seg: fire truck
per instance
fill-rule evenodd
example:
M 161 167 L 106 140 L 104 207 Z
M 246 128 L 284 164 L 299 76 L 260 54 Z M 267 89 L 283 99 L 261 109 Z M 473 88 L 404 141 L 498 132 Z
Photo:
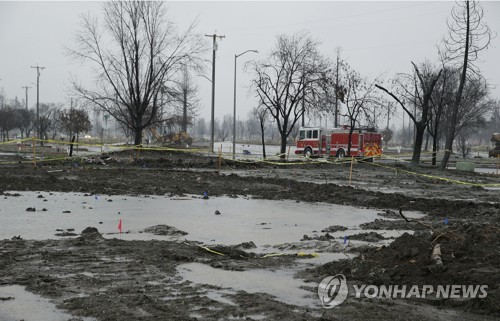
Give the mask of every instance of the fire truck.
M 302 154 L 307 157 L 323 157 L 321 156 L 342 158 L 348 156 L 349 130 L 349 126 L 344 126 L 340 128 L 328 129 L 317 127 L 301 127 L 299 130 L 299 135 L 296 142 L 296 149 L 295 154 Z M 356 157 L 364 157 L 371 158 L 382 154 L 382 135 L 373 129 L 354 129 L 351 138 L 351 156 Z

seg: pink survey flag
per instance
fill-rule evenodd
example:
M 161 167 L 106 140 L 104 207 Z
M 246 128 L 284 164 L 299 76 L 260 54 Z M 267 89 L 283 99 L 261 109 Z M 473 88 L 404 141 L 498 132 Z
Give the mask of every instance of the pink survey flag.
M 118 225 L 118 229 L 121 234 L 122 232 L 122 219 L 120 219 Z

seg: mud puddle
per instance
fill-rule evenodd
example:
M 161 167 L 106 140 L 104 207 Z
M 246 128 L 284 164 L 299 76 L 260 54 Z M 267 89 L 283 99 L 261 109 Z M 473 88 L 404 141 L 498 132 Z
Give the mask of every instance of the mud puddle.
M 97 227 L 106 238 L 120 238 L 126 240 L 149 240 L 154 239 L 165 240 L 174 238 L 194 240 L 209 244 L 233 245 L 251 241 L 257 246 L 256 251 L 267 250 L 273 245 L 297 242 L 302 239 L 305 234 L 312 235 L 331 225 L 341 225 L 348 228 L 348 233 L 341 232 L 333 235 L 339 240 L 363 223 L 370 222 L 377 218 L 377 210 L 359 208 L 321 203 L 308 203 L 289 201 L 258 200 L 249 198 L 213 197 L 204 200 L 199 196 L 173 197 L 164 196 L 144 197 L 91 195 L 78 193 L 12 192 L 0 199 L 0 238 L 4 239 L 16 236 L 26 239 L 42 240 L 60 238 L 55 235 L 75 236 L 88 226 Z M 181 233 L 174 236 L 156 235 L 144 232 L 145 229 L 156 225 L 167 225 L 189 234 Z M 119 234 L 118 226 L 121 219 L 123 234 Z M 417 217 L 422 214 L 408 212 L 408 216 Z
M 177 267 L 178 274 L 185 280 L 198 284 L 204 284 L 213 286 L 223 290 L 227 294 L 227 289 L 235 291 L 243 291 L 249 293 L 264 293 L 272 295 L 278 301 L 296 306 L 311 307 L 320 307 L 314 292 L 307 291 L 301 288 L 311 286 L 299 279 L 294 278 L 295 271 L 291 270 L 257 270 L 235 271 L 229 271 L 213 268 L 207 265 L 199 263 L 188 263 L 182 264 Z M 210 295 L 220 302 L 217 294 Z M 218 290 L 213 290 L 217 293 Z
M 50 301 L 39 296 L 26 291 L 23 286 L 14 285 L 9 286 L 0 286 L 0 321 L 10 321 L 14 320 L 35 321 L 43 320 L 60 321 L 64 321 L 73 320 L 73 316 L 59 309 L 52 303 Z M 78 320 L 87 321 L 94 321 L 94 318 L 81 318 Z

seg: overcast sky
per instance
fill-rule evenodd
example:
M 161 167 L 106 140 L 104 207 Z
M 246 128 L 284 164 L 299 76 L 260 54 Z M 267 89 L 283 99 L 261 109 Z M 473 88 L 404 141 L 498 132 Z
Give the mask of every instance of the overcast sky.
M 324 54 L 333 58 L 337 47 L 341 47 L 343 58 L 361 73 L 372 78 L 381 75 L 388 79 L 398 72 L 410 72 L 412 62 L 423 62 L 426 58 L 437 62 L 437 45 L 446 33 L 446 20 L 455 2 L 449 1 L 434 2 L 430 1 L 409 2 L 405 1 L 322 1 L 318 2 L 280 1 L 271 2 L 255 1 L 247 2 L 235 1 L 213 2 L 178 1 L 168 3 L 170 17 L 182 29 L 198 17 L 197 31 L 202 34 L 220 34 L 226 37 L 219 44 L 216 63 L 216 117 L 221 119 L 226 114 L 232 114 L 233 102 L 234 55 L 249 49 L 256 49 L 260 54 L 248 53 L 238 58 L 238 108 L 238 116 L 242 120 L 256 104 L 254 94 L 248 91 L 249 79 L 242 68 L 246 60 L 263 58 L 273 48 L 277 34 L 285 33 L 290 34 L 305 30 L 322 43 L 321 48 Z M 79 14 L 90 12 L 100 15 L 102 2 L 73 2 L 69 1 L 49 2 L 0 2 L 0 89 L 9 98 L 17 97 L 24 102 L 25 92 L 22 86 L 29 86 L 29 106 L 36 102 L 36 71 L 29 67 L 39 65 L 47 68 L 42 71 L 40 83 L 40 102 L 69 103 L 68 85 L 70 73 L 76 74 L 82 82 L 91 84 L 90 68 L 72 62 L 63 52 L 64 46 L 70 46 L 80 22 Z M 491 47 L 479 56 L 483 61 L 479 64 L 492 87 L 492 96 L 500 100 L 500 35 L 491 42 Z M 491 29 L 500 34 L 500 1 L 482 2 L 485 9 L 486 19 Z M 210 119 L 211 85 L 208 80 L 198 76 L 202 109 L 201 116 Z M 211 76 L 211 68 L 207 66 L 207 76 Z M 211 39 L 207 37 L 206 42 L 211 46 Z M 206 57 L 211 60 L 211 50 Z

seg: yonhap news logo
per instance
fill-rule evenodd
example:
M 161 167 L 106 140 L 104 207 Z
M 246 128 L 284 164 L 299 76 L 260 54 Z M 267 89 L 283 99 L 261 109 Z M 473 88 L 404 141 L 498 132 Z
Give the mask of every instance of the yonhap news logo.
M 346 280 L 345 276 L 341 274 L 337 274 L 337 275 L 324 278 L 320 283 L 318 287 L 318 295 L 324 308 L 332 308 L 344 302 L 347 297 L 348 293 L 348 289 Z
M 346 299 L 350 291 L 355 298 L 403 299 L 432 297 L 439 299 L 472 299 L 477 298 L 482 299 L 487 297 L 488 285 L 482 285 L 408 285 L 352 285 L 352 289 L 349 290 L 345 276 L 341 274 L 324 278 L 318 285 L 318 295 L 323 307 L 328 309 L 342 304 Z

